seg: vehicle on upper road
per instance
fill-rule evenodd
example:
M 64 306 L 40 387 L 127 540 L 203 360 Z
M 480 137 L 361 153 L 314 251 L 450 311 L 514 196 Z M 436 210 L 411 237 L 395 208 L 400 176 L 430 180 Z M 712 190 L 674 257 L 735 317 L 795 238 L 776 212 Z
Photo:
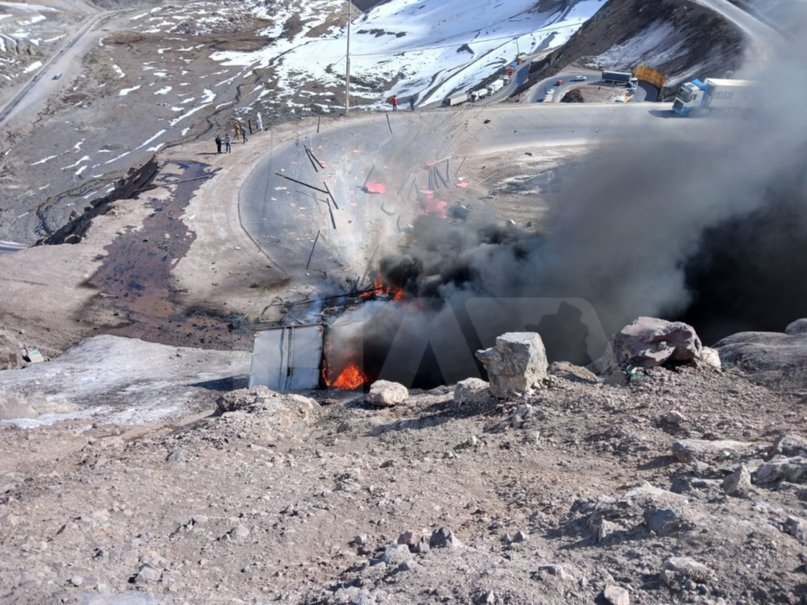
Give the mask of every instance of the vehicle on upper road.
M 678 90 L 673 106 L 674 113 L 680 116 L 692 115 L 714 109 L 739 109 L 751 107 L 751 98 L 758 89 L 758 83 L 748 80 L 707 78 L 705 82 L 698 79 L 683 84 Z
M 561 79 L 560 79 L 556 81 L 555 86 L 561 86 L 566 83 L 565 82 L 565 81 Z
M 628 72 L 604 71 L 603 70 L 601 80 L 606 83 L 611 83 L 624 84 L 628 86 L 633 84 L 638 86 L 638 79 Z
M 572 78 L 571 77 L 571 81 L 576 82 L 582 82 L 587 80 L 587 76 L 583 75 L 577 75 Z
M 455 106 L 464 103 L 469 100 L 469 93 L 458 93 L 447 97 L 444 101 L 444 105 L 449 106 Z
M 493 94 L 497 92 L 503 88 L 505 84 L 504 80 L 500 78 L 490 83 L 487 87 L 488 94 Z

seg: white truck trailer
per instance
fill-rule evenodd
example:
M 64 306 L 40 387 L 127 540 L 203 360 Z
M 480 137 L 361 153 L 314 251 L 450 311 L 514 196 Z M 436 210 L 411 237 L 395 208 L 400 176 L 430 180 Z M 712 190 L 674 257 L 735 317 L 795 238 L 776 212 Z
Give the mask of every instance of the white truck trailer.
M 752 107 L 753 97 L 758 92 L 758 84 L 754 81 L 734 79 L 725 79 L 709 78 L 704 81 L 697 79 L 682 85 L 677 92 L 673 107 L 673 112 L 680 116 L 689 116 L 713 109 L 743 109 Z

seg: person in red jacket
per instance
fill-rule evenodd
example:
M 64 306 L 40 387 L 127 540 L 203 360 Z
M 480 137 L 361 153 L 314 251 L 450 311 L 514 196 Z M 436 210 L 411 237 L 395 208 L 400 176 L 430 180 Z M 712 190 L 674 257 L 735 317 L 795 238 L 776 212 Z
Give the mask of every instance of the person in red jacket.
M 393 95 L 390 99 L 390 104 L 392 105 L 392 109 L 393 111 L 397 111 L 398 100 L 396 95 Z

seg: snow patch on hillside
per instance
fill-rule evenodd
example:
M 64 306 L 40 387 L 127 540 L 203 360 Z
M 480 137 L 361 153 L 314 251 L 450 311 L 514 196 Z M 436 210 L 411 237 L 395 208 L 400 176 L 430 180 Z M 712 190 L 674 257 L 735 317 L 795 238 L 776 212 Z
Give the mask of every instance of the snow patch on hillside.
M 375 100 L 370 106 L 377 106 L 393 94 L 404 96 L 416 95 L 420 104 L 441 100 L 453 92 L 468 90 L 494 74 L 522 53 L 531 54 L 561 45 L 604 5 L 604 0 L 578 0 L 559 10 L 557 4 L 532 0 L 511 0 L 494 4 L 487 0 L 391 0 L 353 20 L 350 56 L 353 94 Z M 312 0 L 298 13 L 301 30 L 290 39 L 279 37 L 260 51 L 248 52 L 227 51 L 214 53 L 212 57 L 226 65 L 258 67 L 281 65 L 277 95 L 289 97 L 304 84 L 313 80 L 335 87 L 344 85 L 346 42 L 346 30 L 333 28 L 317 39 L 310 37 L 312 29 L 321 25 L 321 15 L 334 10 L 334 0 Z M 275 25 L 265 31 L 265 35 L 278 36 L 280 29 L 277 24 L 291 17 L 279 9 L 274 18 Z

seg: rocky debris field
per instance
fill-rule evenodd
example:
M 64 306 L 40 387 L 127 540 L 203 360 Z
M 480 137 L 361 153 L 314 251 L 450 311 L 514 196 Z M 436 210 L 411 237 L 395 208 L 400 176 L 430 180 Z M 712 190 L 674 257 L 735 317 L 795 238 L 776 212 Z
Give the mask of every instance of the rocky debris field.
M 377 384 L 370 394 L 330 392 L 283 396 L 264 388 L 211 391 L 201 414 L 136 427 L 79 419 L 33 429 L 4 428 L 0 456 L 0 599 L 5 603 L 486 603 L 612 603 L 780 603 L 807 603 L 807 442 L 804 391 L 774 389 L 751 382 L 735 368 L 720 369 L 684 324 L 657 324 L 644 317 L 627 327 L 606 380 L 568 362 L 547 365 L 540 338 L 503 334 L 494 352 L 483 353 L 497 390 L 478 378 L 428 391 L 408 391 L 395 383 Z

